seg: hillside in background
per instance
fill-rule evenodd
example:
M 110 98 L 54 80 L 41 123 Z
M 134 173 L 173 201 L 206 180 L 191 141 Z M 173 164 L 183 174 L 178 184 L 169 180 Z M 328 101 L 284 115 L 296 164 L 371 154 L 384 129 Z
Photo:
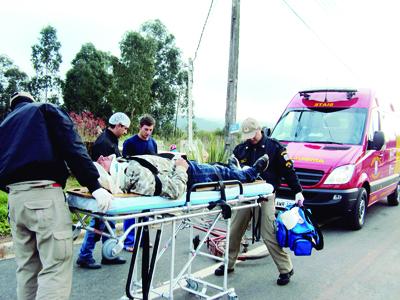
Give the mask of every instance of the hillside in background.
M 225 121 L 223 119 L 219 120 L 202 118 L 198 118 L 196 117 L 193 122 L 196 123 L 197 128 L 201 130 L 208 131 L 214 131 L 218 129 L 223 129 Z M 187 126 L 187 118 L 182 117 L 178 117 L 178 128 L 183 129 L 181 130 L 186 130 Z
M 218 119 L 197 118 L 197 116 L 194 120 L 199 130 L 210 131 L 214 131 L 218 129 L 223 129 L 225 124 L 225 120 L 224 119 L 216 120 Z M 182 117 L 178 117 L 178 128 L 183 129 L 181 130 L 186 130 L 187 124 L 187 118 Z M 263 124 L 262 122 L 262 126 L 266 126 L 272 129 L 273 125 L 275 124 L 268 124 L 264 122 Z M 244 120 L 238 120 L 239 124 L 240 123 Z

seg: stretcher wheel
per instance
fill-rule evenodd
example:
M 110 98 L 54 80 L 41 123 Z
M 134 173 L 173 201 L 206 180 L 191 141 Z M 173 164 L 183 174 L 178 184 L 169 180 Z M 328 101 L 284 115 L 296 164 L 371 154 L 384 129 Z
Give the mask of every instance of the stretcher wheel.
M 117 246 L 118 242 L 116 239 L 112 239 L 110 238 L 103 243 L 102 252 L 103 257 L 110 260 L 117 258 L 115 254 L 114 256 L 112 250 Z
M 236 293 L 233 292 L 233 293 L 228 294 L 228 300 L 237 300 L 238 299 L 238 295 L 237 297 Z
M 186 282 L 187 280 L 187 285 L 186 283 L 187 288 L 192 289 L 190 290 L 198 291 L 199 287 L 199 286 L 198 282 L 195 281 L 191 279 L 187 279 Z

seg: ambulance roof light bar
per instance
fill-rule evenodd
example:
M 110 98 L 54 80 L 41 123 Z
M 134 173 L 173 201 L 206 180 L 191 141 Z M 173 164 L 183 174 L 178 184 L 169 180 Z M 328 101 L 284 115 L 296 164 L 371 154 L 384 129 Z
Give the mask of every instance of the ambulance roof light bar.
M 308 94 L 315 93 L 319 93 L 338 92 L 342 92 L 347 94 L 347 99 L 349 100 L 354 96 L 357 91 L 356 89 L 317 89 L 313 90 L 309 90 L 301 91 L 298 93 L 307 100 L 309 100 L 310 95 Z M 326 102 L 326 99 L 325 100 Z

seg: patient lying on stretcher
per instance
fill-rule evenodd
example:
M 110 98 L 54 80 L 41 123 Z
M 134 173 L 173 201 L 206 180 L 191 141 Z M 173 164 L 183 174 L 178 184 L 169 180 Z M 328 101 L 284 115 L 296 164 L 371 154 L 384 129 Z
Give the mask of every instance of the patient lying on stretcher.
M 100 174 L 100 184 L 114 194 L 119 193 L 133 193 L 152 196 L 161 196 L 173 199 L 177 199 L 184 194 L 187 188 L 196 183 L 209 182 L 213 182 L 221 180 L 238 180 L 242 182 L 252 182 L 257 179 L 258 175 L 268 167 L 269 160 L 267 155 L 260 157 L 252 167 L 243 170 L 238 168 L 221 165 L 212 165 L 184 159 L 177 155 L 172 159 L 167 158 L 156 155 L 140 155 L 131 157 L 129 160 L 123 159 L 116 159 L 115 155 L 105 157 L 101 156 L 95 164 Z

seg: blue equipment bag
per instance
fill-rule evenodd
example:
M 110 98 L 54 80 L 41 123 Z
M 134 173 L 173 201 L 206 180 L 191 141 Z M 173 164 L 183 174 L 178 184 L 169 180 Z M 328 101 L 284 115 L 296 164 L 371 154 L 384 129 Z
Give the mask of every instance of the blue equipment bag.
M 279 213 L 276 219 L 276 223 L 277 227 L 276 236 L 278 243 L 282 248 L 289 247 L 291 251 L 293 251 L 296 256 L 309 256 L 312 252 L 312 248 L 319 250 L 323 249 L 324 242 L 322 233 L 317 223 L 313 219 L 310 211 L 302 207 L 301 206 L 298 210 L 300 218 L 305 222 L 298 222 L 292 229 L 288 230 L 281 219 L 281 215 L 283 212 Z M 290 206 L 285 209 L 288 210 L 292 209 L 296 206 Z

